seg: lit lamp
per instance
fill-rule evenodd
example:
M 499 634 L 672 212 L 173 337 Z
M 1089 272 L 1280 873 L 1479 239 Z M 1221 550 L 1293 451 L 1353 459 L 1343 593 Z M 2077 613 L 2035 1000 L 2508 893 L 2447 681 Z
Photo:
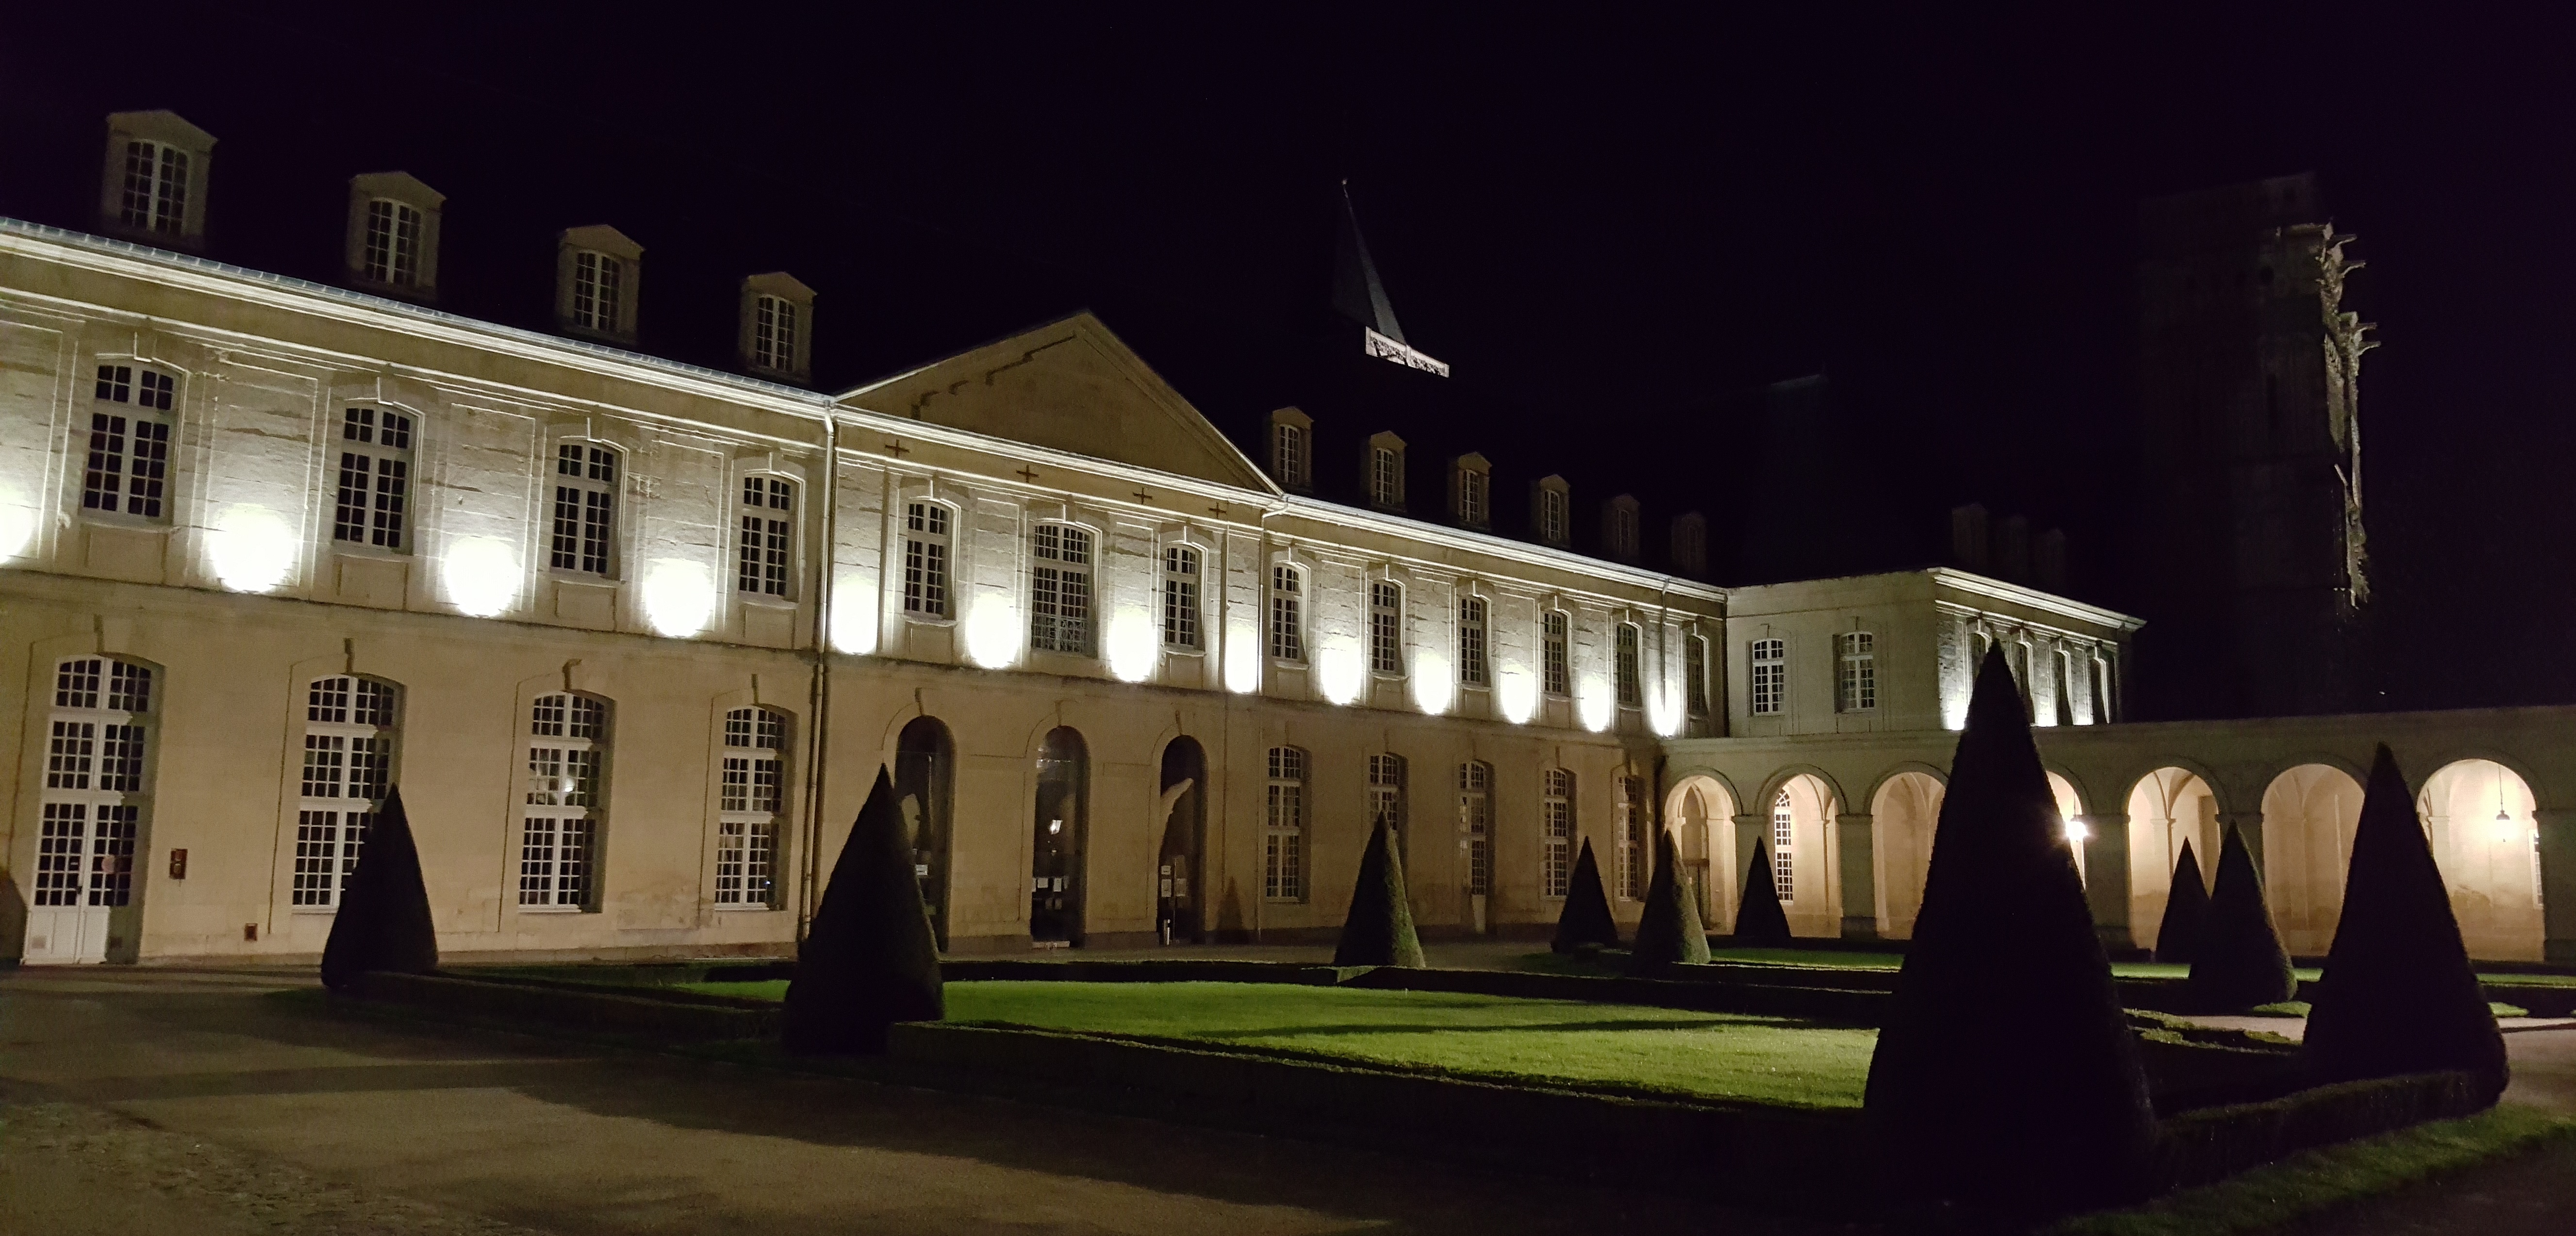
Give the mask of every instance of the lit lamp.
M 2089 837 L 2089 829 L 2085 824 L 2061 817 L 2061 824 L 2064 835 L 2069 843 L 2074 846 L 2081 846 Z

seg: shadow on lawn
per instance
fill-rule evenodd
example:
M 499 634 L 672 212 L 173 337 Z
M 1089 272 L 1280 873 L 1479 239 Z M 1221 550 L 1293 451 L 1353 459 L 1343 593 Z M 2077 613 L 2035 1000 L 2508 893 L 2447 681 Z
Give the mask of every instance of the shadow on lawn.
M 1186 1037 L 1200 1039 L 1236 1039 L 1264 1037 L 1331 1036 L 1374 1034 L 1444 1034 L 1453 1033 L 1660 1030 L 1706 1030 L 1719 1032 L 1748 1028 L 1807 1028 L 1804 1024 L 1785 1020 L 1672 1021 L 1606 1020 L 1598 1021 L 1549 1022 L 1497 1025 L 1391 1025 L 1387 1024 L 1299 1025 L 1248 1029 L 1189 1032 Z

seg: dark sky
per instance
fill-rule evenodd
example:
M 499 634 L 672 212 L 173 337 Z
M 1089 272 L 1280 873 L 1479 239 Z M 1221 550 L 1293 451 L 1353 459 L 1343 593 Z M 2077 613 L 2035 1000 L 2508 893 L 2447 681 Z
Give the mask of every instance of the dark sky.
M 818 384 L 839 388 L 1088 305 L 1240 442 L 1302 390 L 1329 274 L 1336 183 L 1345 178 L 1411 341 L 1457 368 L 1449 388 L 1391 426 L 1316 411 L 1326 472 L 1379 427 L 1406 433 L 1420 458 L 1482 448 L 1507 495 L 1546 470 L 1573 478 L 1580 512 L 1623 488 L 1645 499 L 1651 541 L 1684 508 L 1712 513 L 1721 583 L 1746 579 L 1749 514 L 1851 525 L 1855 491 L 1893 556 L 1935 543 L 1947 506 L 1970 499 L 2069 530 L 2079 596 L 2138 610 L 2122 516 L 2150 478 L 2129 463 L 2135 203 L 2150 195 L 2309 170 L 2363 259 L 2354 304 L 2381 327 L 2361 398 L 2385 705 L 2576 701 L 2576 666 L 2559 631 L 2576 598 L 2565 563 L 2576 515 L 2562 495 L 2576 403 L 2565 221 L 2576 176 L 2569 18 L 2163 5 L 2003 14 L 1804 6 L 1628 23 L 1565 11 L 1549 21 L 1299 6 L 1263 19 L 1197 14 L 705 5 L 556 19 L 520 6 L 333 6 L 244 18 L 201 5 L 166 12 L 49 8 L 0 46 L 0 213 L 86 227 L 106 111 L 167 106 L 217 135 L 211 256 L 286 273 L 332 277 L 350 174 L 402 167 L 449 194 L 442 279 L 447 308 L 542 326 L 555 230 L 608 221 L 644 244 L 646 349 L 722 365 L 738 277 L 783 267 L 818 289 Z M 1823 457 L 1767 462 L 1745 391 L 1821 370 L 1843 404 Z

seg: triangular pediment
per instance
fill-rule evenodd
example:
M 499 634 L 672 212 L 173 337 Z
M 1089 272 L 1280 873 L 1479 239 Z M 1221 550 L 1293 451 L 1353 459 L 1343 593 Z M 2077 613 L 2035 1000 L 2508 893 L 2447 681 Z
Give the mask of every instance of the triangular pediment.
M 1236 447 L 1094 316 L 1085 311 L 846 393 L 837 402 L 880 413 L 1229 485 L 1270 490 L 1270 482 Z

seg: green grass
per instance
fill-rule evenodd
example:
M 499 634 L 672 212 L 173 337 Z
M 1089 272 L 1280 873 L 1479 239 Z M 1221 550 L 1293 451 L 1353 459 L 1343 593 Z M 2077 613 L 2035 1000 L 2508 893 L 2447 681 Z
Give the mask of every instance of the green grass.
M 2524 1106 L 2505 1105 L 2470 1118 L 2422 1125 L 2377 1137 L 2302 1153 L 2210 1185 L 2179 1191 L 2137 1208 L 2079 1216 L 2049 1229 L 2050 1236 L 2220 1236 L 2265 1230 L 2330 1208 L 2385 1194 L 2496 1158 L 2576 1136 L 2576 1120 Z
M 946 987 L 949 1022 L 1145 1038 L 1468 1077 L 1813 1108 L 1853 1109 L 1860 1105 L 1876 1031 L 1823 1027 L 1780 1018 L 1459 994 L 1243 983 L 1106 983 L 1013 981 L 949 983 Z M 768 998 L 783 996 L 784 982 L 691 984 L 687 990 Z

